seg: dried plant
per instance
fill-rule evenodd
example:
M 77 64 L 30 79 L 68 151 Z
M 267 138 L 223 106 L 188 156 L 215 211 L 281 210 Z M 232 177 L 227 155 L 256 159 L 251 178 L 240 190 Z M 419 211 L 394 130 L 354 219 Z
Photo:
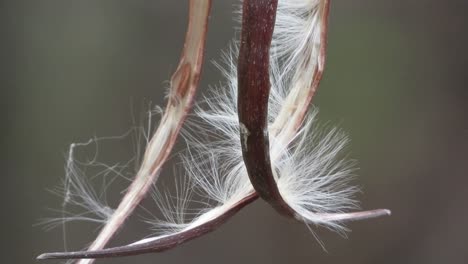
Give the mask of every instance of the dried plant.
M 282 214 L 309 224 L 324 226 L 338 232 L 345 232 L 344 222 L 389 214 L 388 210 L 377 210 L 360 212 L 349 212 L 357 208 L 357 203 L 353 198 L 356 188 L 348 184 L 353 171 L 353 163 L 342 157 L 342 151 L 348 141 L 346 135 L 338 129 L 318 125 L 316 108 L 308 114 L 308 107 L 319 84 L 324 69 L 330 0 L 279 0 L 243 0 L 242 27 L 240 46 L 234 43 L 224 57 L 225 65 L 221 68 L 227 80 L 225 84 L 210 91 L 195 109 L 195 119 L 187 121 L 184 136 L 188 149 L 182 156 L 185 177 L 179 183 L 175 200 L 165 194 L 166 190 L 157 189 L 153 195 L 165 219 L 157 219 L 151 222 L 160 234 L 124 246 L 101 249 L 139 202 L 153 180 L 141 180 L 138 173 L 132 185 L 144 186 L 143 192 L 131 194 L 137 197 L 130 200 L 131 207 L 106 237 L 105 242 L 94 245 L 87 251 L 42 254 L 39 259 L 62 258 L 95 258 L 121 256 L 163 251 L 210 232 L 225 222 L 243 207 L 260 197 L 264 199 Z M 182 111 L 171 111 L 171 102 L 156 134 L 160 131 L 171 131 L 169 142 L 154 148 L 154 138 L 149 144 L 142 167 L 145 175 L 156 175 L 170 150 L 191 99 L 191 94 Z M 191 81 L 189 72 L 182 63 L 177 72 L 186 72 L 173 78 L 173 83 L 189 83 L 196 87 L 196 82 Z M 209 1 L 191 1 L 191 9 L 199 5 L 209 8 Z M 175 89 L 178 94 L 175 98 L 184 98 L 185 90 Z M 198 205 L 197 209 L 189 208 L 190 203 Z M 171 120 L 168 130 L 166 120 Z M 167 153 L 158 159 L 162 152 Z

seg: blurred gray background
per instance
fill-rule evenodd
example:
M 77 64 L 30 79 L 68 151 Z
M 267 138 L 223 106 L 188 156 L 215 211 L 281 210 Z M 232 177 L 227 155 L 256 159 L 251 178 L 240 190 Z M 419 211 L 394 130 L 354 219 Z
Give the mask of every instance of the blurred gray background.
M 394 211 L 391 217 L 349 224 L 352 231 L 347 240 L 325 230 L 317 230 L 328 251 L 324 252 L 304 225 L 281 218 L 261 200 L 247 207 L 217 231 L 165 253 L 97 261 L 103 263 L 375 263 L 383 264 L 408 263 L 468 263 L 468 207 L 468 105 L 467 78 L 468 50 L 468 2 L 463 0 L 439 1 L 367 0 L 337 1 L 332 2 L 328 59 L 325 76 L 314 102 L 321 109 L 320 120 L 339 124 L 352 137 L 351 156 L 359 160 L 360 175 L 356 181 L 364 190 L 359 196 L 364 209 L 387 207 Z M 148 101 L 163 106 L 166 82 L 177 65 L 186 26 L 187 1 L 127 0 L 11 0 L 1 2 L 1 26 L 2 113 L 6 113 L 1 126 L 3 175 L 2 200 L 2 263 L 33 263 L 39 253 L 63 249 L 61 228 L 48 232 L 32 225 L 51 214 L 46 208 L 59 208 L 62 200 L 46 191 L 59 184 L 63 176 L 64 156 L 70 143 L 96 136 L 121 135 L 131 126 L 131 109 L 138 113 Z M 210 61 L 216 59 L 234 36 L 232 12 L 238 1 L 214 1 L 208 34 L 206 60 L 199 95 L 206 91 L 209 84 L 217 84 L 221 77 Z M 96 225 L 78 224 L 69 225 L 68 243 L 71 248 L 80 249 L 96 236 Z M 133 218 L 111 244 L 118 245 L 141 238 L 148 233 L 145 225 Z M 171 179 L 172 171 L 170 162 L 161 177 Z M 114 193 L 110 199 L 111 206 L 118 202 L 120 193 Z M 117 151 L 109 154 L 115 159 L 126 154 Z

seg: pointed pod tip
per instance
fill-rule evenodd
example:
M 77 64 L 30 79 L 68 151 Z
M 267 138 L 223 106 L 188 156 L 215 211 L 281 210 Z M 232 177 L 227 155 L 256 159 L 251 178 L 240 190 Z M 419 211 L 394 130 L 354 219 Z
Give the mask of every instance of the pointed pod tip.
M 391 216 L 392 213 L 391 210 L 387 209 L 374 209 L 376 210 L 371 210 L 362 212 L 360 216 L 363 219 L 377 218 L 383 216 Z
M 43 253 L 36 257 L 36 260 L 40 260 L 53 259 L 62 259 L 65 254 L 63 253 Z
M 36 260 L 41 260 L 48 259 L 48 254 L 46 253 L 44 253 L 36 257 Z

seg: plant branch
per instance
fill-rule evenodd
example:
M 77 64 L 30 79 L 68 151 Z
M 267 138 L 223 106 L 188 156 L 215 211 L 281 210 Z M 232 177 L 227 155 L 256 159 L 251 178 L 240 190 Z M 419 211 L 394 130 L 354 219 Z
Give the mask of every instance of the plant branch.
M 268 125 L 268 104 L 270 92 L 270 66 L 269 59 L 270 49 L 274 27 L 278 0 L 244 0 L 243 5 L 241 38 L 238 62 L 238 110 L 240 126 L 240 136 L 244 162 L 251 182 L 258 195 L 272 205 L 276 210 L 285 215 L 293 217 L 294 213 L 282 198 L 276 184 L 271 166 Z
M 162 237 L 158 239 L 147 242 L 136 243 L 124 246 L 110 248 L 102 250 L 69 252 L 46 253 L 37 257 L 37 259 L 77 259 L 102 258 L 126 256 L 165 251 L 196 238 L 213 231 L 221 225 L 226 222 L 236 213 L 248 204 L 254 201 L 258 197 L 254 194 L 251 194 L 234 205 L 222 215 L 210 221 L 191 229 L 186 230 L 172 235 Z

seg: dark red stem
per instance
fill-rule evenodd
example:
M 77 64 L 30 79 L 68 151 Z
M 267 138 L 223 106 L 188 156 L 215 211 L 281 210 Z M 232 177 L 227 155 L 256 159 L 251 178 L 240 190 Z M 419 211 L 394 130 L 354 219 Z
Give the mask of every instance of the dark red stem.
M 241 39 L 238 63 L 238 110 L 240 125 L 240 136 L 244 160 L 250 180 L 258 195 L 269 203 L 283 215 L 294 216 L 294 211 L 286 204 L 278 190 L 272 169 L 270 159 L 268 123 L 268 101 L 270 89 L 269 62 L 269 54 L 275 22 L 278 0 L 244 0 L 243 5 Z
M 156 252 L 160 252 L 171 249 L 181 244 L 201 236 L 217 229 L 221 225 L 226 222 L 235 214 L 245 206 L 257 199 L 259 197 L 254 193 L 243 199 L 219 217 L 191 229 L 174 234 L 157 240 L 139 244 L 129 245 L 92 251 L 61 252 L 53 253 L 46 253 L 41 255 L 36 259 L 80 259 L 101 258 L 118 257 L 136 255 Z

